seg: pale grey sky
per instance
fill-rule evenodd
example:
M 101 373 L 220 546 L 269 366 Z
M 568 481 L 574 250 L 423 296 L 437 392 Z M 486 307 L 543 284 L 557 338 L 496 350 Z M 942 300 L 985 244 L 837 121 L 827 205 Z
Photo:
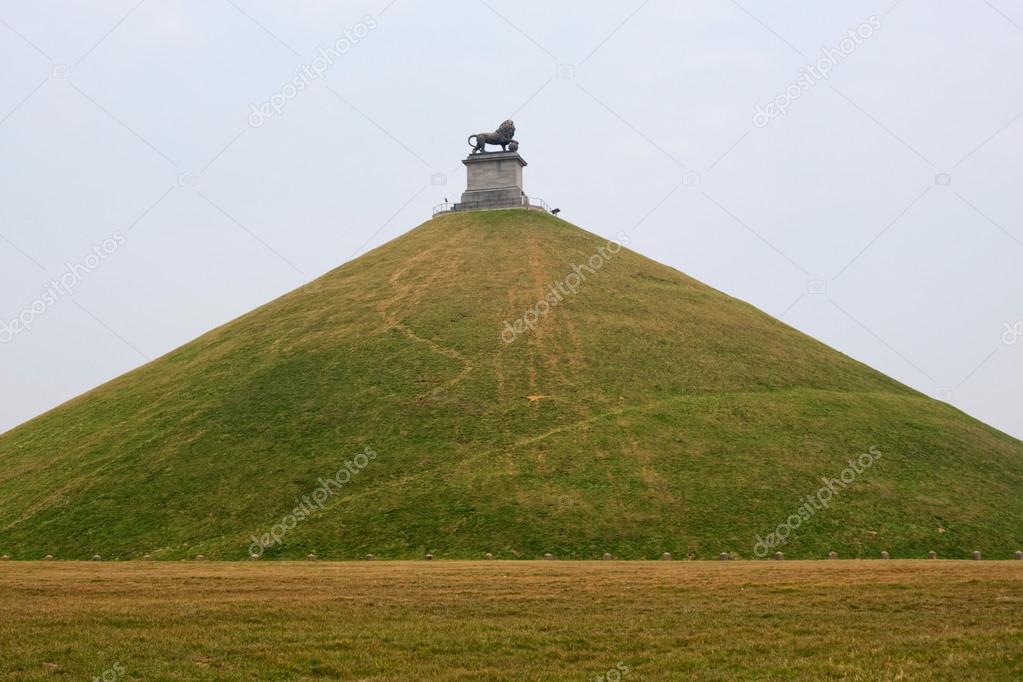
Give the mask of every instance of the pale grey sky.
M 1023 4 L 1017 0 L 894 0 L 835 3 L 753 0 L 566 2 L 492 0 L 340 2 L 321 0 L 0 0 L 0 420 L 2 431 L 181 344 L 412 228 L 430 216 L 432 206 L 463 191 L 466 136 L 514 117 L 524 158 L 526 191 L 562 208 L 564 218 L 602 235 L 631 232 L 631 247 L 748 302 L 917 389 L 942 398 L 1016 437 L 1023 437 L 1020 387 L 1023 371 Z M 252 105 L 275 102 L 273 116 L 255 115 Z M 328 63 L 317 52 L 342 42 Z M 763 108 L 781 96 L 786 112 Z M 65 277 L 71 293 L 47 284 Z

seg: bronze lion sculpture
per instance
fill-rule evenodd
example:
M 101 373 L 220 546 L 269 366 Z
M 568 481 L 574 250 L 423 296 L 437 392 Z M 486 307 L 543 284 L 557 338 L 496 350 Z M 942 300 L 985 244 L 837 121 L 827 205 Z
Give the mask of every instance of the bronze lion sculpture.
M 468 144 L 472 147 L 473 154 L 487 151 L 484 147 L 488 144 L 501 146 L 503 151 L 507 151 L 510 144 L 513 151 L 517 150 L 518 142 L 512 138 L 516 132 L 513 120 L 506 120 L 493 132 L 487 132 L 470 135 L 467 140 Z

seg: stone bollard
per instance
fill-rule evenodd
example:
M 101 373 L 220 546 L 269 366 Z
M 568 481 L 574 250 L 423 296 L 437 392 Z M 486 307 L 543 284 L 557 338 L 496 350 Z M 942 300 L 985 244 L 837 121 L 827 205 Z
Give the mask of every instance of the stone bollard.
M 147 554 L 145 554 L 142 558 L 142 560 L 146 561 L 150 561 L 153 559 L 151 555 Z
M 201 554 L 196 556 L 196 561 L 205 561 L 206 557 L 203 555 Z
M 935 551 L 929 551 L 927 557 L 929 559 L 937 559 L 938 555 Z
M 253 561 L 257 561 L 261 559 L 261 555 L 254 554 L 250 554 L 249 559 Z
M 974 551 L 972 554 L 972 560 L 977 561 L 981 560 L 982 559 L 982 555 L 980 551 Z
M 672 556 L 670 552 L 665 552 L 661 555 L 660 560 L 668 561 L 672 560 Z
M 317 560 L 318 556 L 314 553 L 311 553 L 307 555 L 306 560 L 313 561 Z
M 545 553 L 543 557 L 544 560 L 553 560 L 554 558 L 552 554 L 550 553 Z
M 49 554 L 48 554 L 44 556 L 44 560 L 46 561 L 50 561 L 54 560 L 54 559 L 53 555 Z
M 487 560 L 493 560 L 493 558 L 494 558 L 492 553 L 487 552 L 484 556 L 484 559 Z
M 433 560 L 434 557 L 433 557 L 432 553 L 427 553 L 424 558 L 425 560 L 430 561 L 428 560 Z
M 772 559 L 775 560 L 779 560 L 779 561 L 784 559 L 784 555 L 783 552 L 779 551 L 773 555 Z
M 833 551 L 830 551 L 828 555 L 828 559 L 831 560 L 837 560 L 838 556 L 837 552 Z
M 10 560 L 10 556 L 6 554 L 0 556 L 0 560 L 1 560 L 5 561 Z
M 889 553 L 886 551 L 882 551 L 879 557 L 883 560 L 888 560 L 890 557 Z
M 602 560 L 607 561 L 612 560 L 612 555 L 609 553 L 604 553 L 602 556 Z
M 102 559 L 101 555 L 97 554 L 96 554 L 92 556 L 92 561 L 102 561 Z
M 1016 560 L 1023 560 L 1023 551 L 1016 551 L 1014 555 Z M 9 558 L 5 556 L 4 558 Z
M 731 558 L 730 554 L 726 552 L 722 552 L 721 554 L 720 552 L 718 559 L 721 561 L 727 561 L 731 559 Z
M 365 560 L 370 561 L 374 560 L 374 555 L 370 554 L 368 554 L 365 556 Z

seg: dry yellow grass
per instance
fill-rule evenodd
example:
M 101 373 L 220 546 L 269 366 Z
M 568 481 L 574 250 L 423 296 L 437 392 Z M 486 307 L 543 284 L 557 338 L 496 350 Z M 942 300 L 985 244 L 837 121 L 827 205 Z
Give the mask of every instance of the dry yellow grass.
M 823 680 L 1023 680 L 1023 562 L 888 561 L 752 562 L 437 562 L 291 563 L 0 563 L 0 678 L 14 680 L 107 676 L 112 679 L 594 680 L 619 664 L 629 669 L 623 680 Z

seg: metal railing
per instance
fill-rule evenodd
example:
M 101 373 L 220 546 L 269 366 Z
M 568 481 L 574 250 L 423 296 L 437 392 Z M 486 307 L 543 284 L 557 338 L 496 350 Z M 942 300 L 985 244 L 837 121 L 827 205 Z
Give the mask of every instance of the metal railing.
M 523 195 L 519 203 L 513 203 L 506 200 L 496 200 L 461 203 L 446 202 L 435 206 L 433 210 L 433 216 L 449 212 L 481 210 L 512 209 L 522 208 L 532 210 L 540 210 L 550 213 L 551 209 L 548 203 L 542 199 Z

